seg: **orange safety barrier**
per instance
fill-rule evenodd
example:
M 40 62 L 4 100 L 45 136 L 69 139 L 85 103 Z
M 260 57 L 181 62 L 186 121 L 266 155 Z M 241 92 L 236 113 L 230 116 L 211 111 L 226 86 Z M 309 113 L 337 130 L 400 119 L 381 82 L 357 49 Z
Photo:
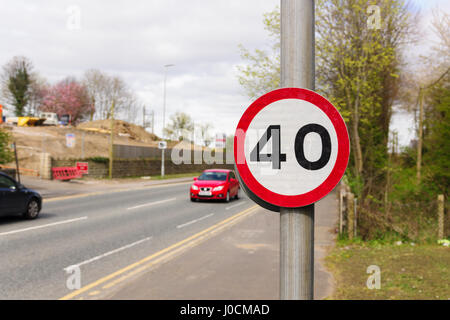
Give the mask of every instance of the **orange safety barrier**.
M 83 177 L 82 176 L 81 172 L 75 167 L 54 167 L 56 168 L 52 168 L 53 178 L 53 179 L 58 180 L 69 180 L 79 178 Z

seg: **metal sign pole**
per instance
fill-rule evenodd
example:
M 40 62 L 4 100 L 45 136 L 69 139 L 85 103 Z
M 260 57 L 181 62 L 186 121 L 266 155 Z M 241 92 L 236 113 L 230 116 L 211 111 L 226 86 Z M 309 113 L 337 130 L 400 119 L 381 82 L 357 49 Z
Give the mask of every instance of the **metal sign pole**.
M 314 275 L 314 204 L 296 209 L 286 208 L 280 208 L 280 299 L 299 300 L 313 299 Z M 315 86 L 314 19 L 314 0 L 281 0 L 281 87 L 299 87 L 314 90 Z
M 165 156 L 165 149 L 160 150 L 162 151 L 161 164 L 161 176 L 164 177 L 165 173 L 165 158 L 164 160 Z

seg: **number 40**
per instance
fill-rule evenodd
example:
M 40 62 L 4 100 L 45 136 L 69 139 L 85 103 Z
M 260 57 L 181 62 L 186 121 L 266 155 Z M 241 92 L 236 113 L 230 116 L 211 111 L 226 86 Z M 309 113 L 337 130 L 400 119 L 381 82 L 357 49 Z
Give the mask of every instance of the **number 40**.
M 329 161 L 331 154 L 331 139 L 327 129 L 318 124 L 308 124 L 299 129 L 296 135 L 294 146 L 294 148 L 296 159 L 300 166 L 308 170 L 318 170 L 324 167 Z M 250 154 L 250 160 L 257 162 L 272 162 L 272 169 L 281 169 L 281 162 L 286 162 L 286 154 L 281 153 L 281 129 L 280 125 L 270 125 L 265 132 Z M 316 161 L 312 162 L 306 159 L 304 151 L 304 140 L 307 134 L 314 132 L 320 135 L 322 144 L 322 150 L 321 157 Z M 272 153 L 266 154 L 261 154 L 260 151 L 267 143 L 272 138 Z

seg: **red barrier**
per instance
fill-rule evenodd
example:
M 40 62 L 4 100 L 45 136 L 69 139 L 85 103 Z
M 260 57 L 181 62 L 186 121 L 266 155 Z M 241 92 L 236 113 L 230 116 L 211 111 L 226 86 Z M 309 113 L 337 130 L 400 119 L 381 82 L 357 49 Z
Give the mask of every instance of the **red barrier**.
M 54 167 L 56 168 L 52 168 L 53 175 L 53 179 L 58 180 L 69 180 L 79 178 L 83 177 L 82 176 L 81 172 L 75 167 Z

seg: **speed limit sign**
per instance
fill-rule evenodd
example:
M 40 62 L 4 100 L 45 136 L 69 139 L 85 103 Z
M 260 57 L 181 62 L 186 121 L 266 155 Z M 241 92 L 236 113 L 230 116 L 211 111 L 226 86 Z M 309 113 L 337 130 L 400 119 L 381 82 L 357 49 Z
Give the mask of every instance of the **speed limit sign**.
M 274 211 L 279 211 L 280 207 L 291 208 L 301 207 L 314 203 L 326 195 L 338 184 L 346 169 L 349 157 L 349 138 L 346 126 L 339 112 L 327 99 L 310 90 L 298 88 L 285 88 L 272 91 L 262 96 L 250 105 L 241 118 L 236 129 L 234 151 L 236 171 L 242 187 L 253 200 L 262 206 Z

